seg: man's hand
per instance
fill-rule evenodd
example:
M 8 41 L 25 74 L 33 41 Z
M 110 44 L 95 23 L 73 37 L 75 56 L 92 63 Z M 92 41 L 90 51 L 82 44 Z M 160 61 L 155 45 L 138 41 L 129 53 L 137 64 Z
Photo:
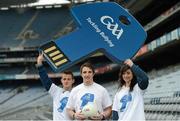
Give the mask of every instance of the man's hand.
M 85 120 L 86 118 L 81 112 L 80 110 L 80 112 L 76 112 L 74 115 L 74 118 L 78 120 Z
M 44 59 L 43 54 L 39 54 L 39 56 L 37 58 L 37 65 L 42 65 L 42 63 Z
M 104 120 L 104 118 L 105 118 L 103 114 L 98 113 L 96 116 L 93 116 L 89 118 L 92 120 Z

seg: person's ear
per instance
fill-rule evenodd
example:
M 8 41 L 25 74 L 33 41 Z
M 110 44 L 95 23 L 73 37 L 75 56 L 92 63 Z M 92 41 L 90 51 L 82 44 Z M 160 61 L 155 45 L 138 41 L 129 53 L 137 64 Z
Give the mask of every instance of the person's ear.
M 62 84 L 63 79 L 62 81 L 62 76 L 60 80 Z
M 72 82 L 73 85 L 75 83 L 75 79 L 73 77 Z
M 95 73 L 95 71 L 93 74 L 94 77 Z

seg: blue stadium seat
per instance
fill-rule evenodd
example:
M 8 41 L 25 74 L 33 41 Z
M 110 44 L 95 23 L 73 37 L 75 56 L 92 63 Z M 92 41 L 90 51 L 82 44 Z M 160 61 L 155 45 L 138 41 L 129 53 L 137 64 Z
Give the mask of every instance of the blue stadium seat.
M 72 19 L 72 18 L 68 9 L 69 8 L 59 8 L 47 9 L 37 10 L 32 8 L 30 9 L 23 9 L 25 10 L 21 12 L 14 10 L 16 9 L 4 11 L 0 11 L 0 23 L 4 23 L 1 26 L 0 33 L 1 43 L 0 47 L 16 47 L 20 46 L 25 47 L 38 47 L 42 44 L 59 37 L 62 36 L 57 33 L 61 32 L 69 23 L 73 24 Z

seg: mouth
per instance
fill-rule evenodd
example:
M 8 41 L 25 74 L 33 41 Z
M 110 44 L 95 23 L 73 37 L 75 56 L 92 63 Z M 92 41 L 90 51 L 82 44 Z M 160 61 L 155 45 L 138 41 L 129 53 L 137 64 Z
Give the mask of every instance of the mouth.
M 68 85 L 68 83 L 66 83 L 63 85 Z
M 130 78 L 126 78 L 123 80 L 127 81 L 130 81 Z
M 85 79 L 89 79 L 90 77 L 89 76 L 85 76 Z

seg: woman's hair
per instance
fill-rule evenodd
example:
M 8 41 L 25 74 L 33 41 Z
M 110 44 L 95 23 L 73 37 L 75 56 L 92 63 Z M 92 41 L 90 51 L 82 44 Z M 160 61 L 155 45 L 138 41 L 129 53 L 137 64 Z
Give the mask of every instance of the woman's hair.
M 125 64 L 123 64 L 120 69 L 119 76 L 119 81 L 118 79 L 119 83 L 118 89 L 120 89 L 124 84 L 125 86 L 125 81 L 124 81 L 122 76 L 124 72 L 125 72 L 129 69 L 132 71 L 133 77 L 130 84 L 130 93 L 132 91 L 136 83 L 136 77 L 130 66 L 129 66 Z

